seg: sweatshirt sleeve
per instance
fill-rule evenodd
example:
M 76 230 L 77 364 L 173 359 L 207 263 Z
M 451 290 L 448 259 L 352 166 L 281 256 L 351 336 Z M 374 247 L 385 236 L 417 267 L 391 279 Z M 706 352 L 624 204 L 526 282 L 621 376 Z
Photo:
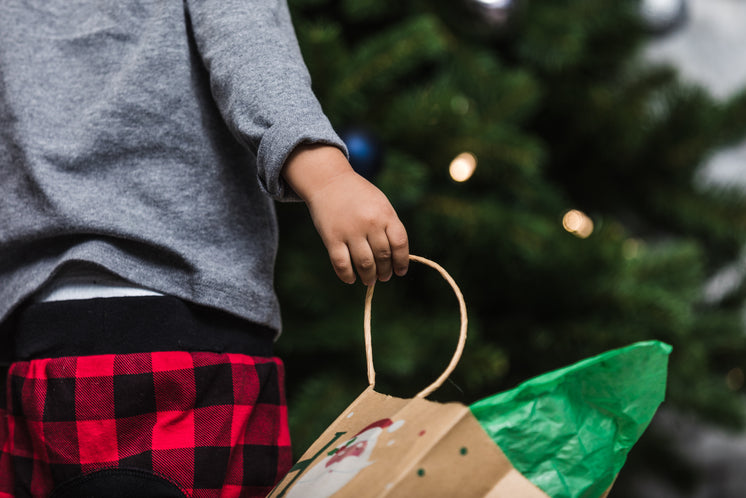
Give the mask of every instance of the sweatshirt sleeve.
M 311 89 L 310 75 L 303 61 L 293 28 L 286 0 L 185 0 L 197 48 L 210 75 L 211 91 L 224 119 L 236 137 L 256 155 L 259 181 L 268 194 L 278 200 L 290 200 L 298 198 L 281 177 L 280 173 L 285 160 L 294 147 L 302 143 L 325 143 L 336 146 L 346 152 L 345 145 L 334 131 Z

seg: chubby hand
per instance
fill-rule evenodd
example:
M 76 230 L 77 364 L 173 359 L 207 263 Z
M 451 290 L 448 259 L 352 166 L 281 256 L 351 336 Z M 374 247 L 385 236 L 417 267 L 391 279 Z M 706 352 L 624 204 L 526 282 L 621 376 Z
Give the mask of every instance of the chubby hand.
M 356 271 L 364 284 L 369 285 L 377 280 L 386 281 L 395 273 L 400 276 L 407 272 L 409 257 L 408 238 L 404 227 L 387 198 L 378 188 L 354 171 L 342 152 L 335 147 L 323 145 L 301 145 L 295 149 L 286 162 L 283 171 L 284 179 L 307 204 L 315 226 L 327 249 L 333 268 L 340 279 L 347 283 L 354 283 Z

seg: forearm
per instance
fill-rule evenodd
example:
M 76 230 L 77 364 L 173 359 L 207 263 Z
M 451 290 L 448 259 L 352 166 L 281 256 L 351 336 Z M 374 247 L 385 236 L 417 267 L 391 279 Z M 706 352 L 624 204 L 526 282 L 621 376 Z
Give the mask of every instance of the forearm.
M 333 144 L 344 149 L 344 144 L 334 131 L 312 90 L 310 76 L 301 56 L 285 0 L 187 0 L 186 4 L 196 47 L 209 76 L 212 95 L 224 120 L 236 138 L 256 155 L 257 174 L 263 188 L 277 200 L 293 199 L 285 190 L 286 184 L 281 179 L 281 169 L 288 153 L 303 142 Z

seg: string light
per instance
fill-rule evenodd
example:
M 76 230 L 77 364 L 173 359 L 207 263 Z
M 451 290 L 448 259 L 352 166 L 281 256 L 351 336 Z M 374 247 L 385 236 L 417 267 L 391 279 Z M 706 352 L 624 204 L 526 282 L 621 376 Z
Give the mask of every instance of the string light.
M 586 238 L 592 234 L 594 227 L 593 221 L 584 212 L 574 209 L 573 209 L 566 212 L 562 219 L 562 223 L 565 230 L 580 238 Z
M 468 152 L 464 152 L 455 157 L 451 162 L 449 168 L 449 172 L 452 179 L 458 182 L 464 182 L 471 178 L 477 166 L 477 159 L 475 155 Z

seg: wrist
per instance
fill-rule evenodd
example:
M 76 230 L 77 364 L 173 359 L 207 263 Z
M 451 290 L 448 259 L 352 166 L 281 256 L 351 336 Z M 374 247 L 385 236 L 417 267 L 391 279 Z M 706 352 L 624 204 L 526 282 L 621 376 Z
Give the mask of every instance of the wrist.
M 336 147 L 324 144 L 301 144 L 294 149 L 285 162 L 281 173 L 284 179 L 300 198 L 307 202 L 315 192 L 320 190 L 340 176 L 355 172 L 342 151 Z

